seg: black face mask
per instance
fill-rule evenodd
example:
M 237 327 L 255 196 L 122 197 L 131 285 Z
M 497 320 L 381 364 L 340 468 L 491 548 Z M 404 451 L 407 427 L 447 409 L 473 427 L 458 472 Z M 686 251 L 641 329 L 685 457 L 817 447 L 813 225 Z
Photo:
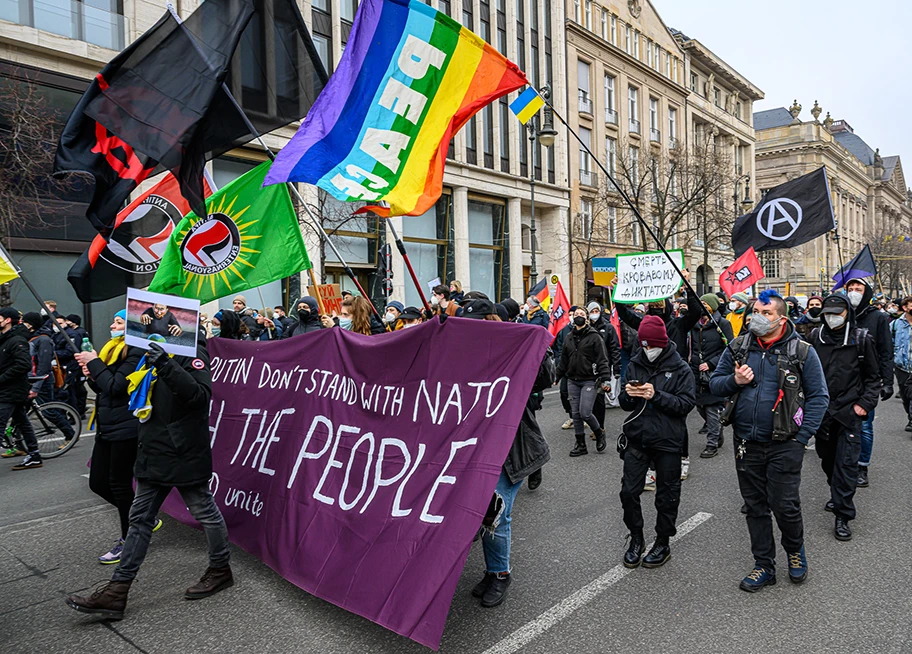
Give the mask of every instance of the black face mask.
M 683 316 L 688 314 L 688 310 L 685 306 L 684 308 L 680 308 L 678 311 L 679 315 Z
M 807 310 L 808 315 L 812 318 L 818 318 L 822 311 L 822 307 L 812 307 Z
M 586 323 L 586 318 L 581 316 L 577 316 L 573 318 L 573 322 L 575 326 L 579 327 L 583 327 Z
M 647 311 L 648 315 L 659 316 L 664 316 L 665 312 L 664 308 L 649 307 Z
M 298 312 L 299 319 L 303 321 L 307 319 L 310 315 L 310 310 L 308 309 L 299 309 Z

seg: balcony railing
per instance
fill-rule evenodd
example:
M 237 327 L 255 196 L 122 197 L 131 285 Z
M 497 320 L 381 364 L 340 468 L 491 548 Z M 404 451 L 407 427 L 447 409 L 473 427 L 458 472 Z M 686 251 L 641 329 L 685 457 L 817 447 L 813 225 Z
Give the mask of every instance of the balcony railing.
M 75 0 L 0 0 L 0 19 L 75 39 L 118 51 L 123 49 L 126 43 L 127 21 L 125 17 Z
M 605 109 L 605 122 L 609 124 L 618 125 L 618 115 L 617 111 L 610 109 Z
M 659 130 L 654 128 L 650 128 L 650 142 L 661 143 L 661 134 Z
M 679 142 L 677 138 L 673 137 L 669 138 L 669 149 L 672 150 L 677 150 L 679 146 Z
M 579 95 L 579 112 L 588 114 L 592 115 L 592 102 L 590 98 L 583 95 Z
M 580 182 L 585 185 L 592 187 L 598 187 L 598 177 L 596 172 L 591 171 L 581 170 L 580 173 Z
M 633 119 L 629 120 L 629 132 L 635 134 L 640 134 L 640 121 Z

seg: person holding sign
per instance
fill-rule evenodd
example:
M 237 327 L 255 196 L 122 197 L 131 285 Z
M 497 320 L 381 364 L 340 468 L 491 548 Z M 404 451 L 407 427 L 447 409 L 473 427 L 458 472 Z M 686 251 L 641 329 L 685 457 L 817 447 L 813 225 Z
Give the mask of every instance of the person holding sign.
M 714 293 L 706 293 L 700 299 L 707 313 L 701 313 L 699 320 L 690 333 L 689 354 L 689 362 L 697 382 L 697 407 L 707 430 L 707 440 L 705 449 L 700 454 L 701 458 L 714 458 L 724 441 L 720 419 L 724 399 L 713 395 L 709 388 L 709 380 L 727 346 L 734 338 L 731 325 L 727 319 L 721 317 L 718 312 L 720 300 Z M 722 329 L 722 335 L 717 328 L 717 325 Z
M 575 433 L 576 445 L 570 453 L 571 458 L 588 454 L 585 438 L 585 425 L 588 424 L 596 436 L 596 451 L 603 452 L 608 444 L 603 428 L 593 414 L 597 393 L 596 385 L 600 384 L 606 392 L 610 389 L 612 366 L 607 354 L 603 337 L 590 325 L 585 308 L 579 307 L 574 312 L 572 322 L 574 330 L 565 338 L 557 371 L 558 380 L 567 376 L 568 391 Z

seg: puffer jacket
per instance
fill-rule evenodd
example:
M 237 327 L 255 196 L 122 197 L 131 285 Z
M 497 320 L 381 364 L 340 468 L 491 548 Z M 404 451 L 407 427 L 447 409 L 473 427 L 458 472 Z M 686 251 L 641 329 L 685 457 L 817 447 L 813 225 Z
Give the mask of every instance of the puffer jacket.
M 139 422 L 129 407 L 130 397 L 128 391 L 127 375 L 133 373 L 144 353 L 141 348 L 127 348 L 126 358 L 106 366 L 100 358 L 93 359 L 87 366 L 90 374 L 89 385 L 96 393 L 95 405 L 96 427 L 96 438 L 108 441 L 118 441 L 136 438 Z
M 639 450 L 654 450 L 668 452 L 682 452 L 687 438 L 686 416 L 692 411 L 696 403 L 694 378 L 687 363 L 679 356 L 674 342 L 669 342 L 655 362 L 650 362 L 642 348 L 632 357 L 627 369 L 627 378 L 654 385 L 655 396 L 647 401 L 642 398 L 629 396 L 624 385 L 619 395 L 619 403 L 622 409 L 632 413 L 625 422 L 623 430 L 630 445 Z
M 612 373 L 611 365 L 606 351 L 603 336 L 588 324 L 581 329 L 574 328 L 564 341 L 557 370 L 558 379 L 565 376 L 572 380 L 577 381 L 610 380 Z
M 8 331 L 0 336 L 0 403 L 23 403 L 27 401 L 29 389 L 27 378 L 32 366 L 28 340 L 29 334 L 27 329 L 21 325 L 15 325 Z

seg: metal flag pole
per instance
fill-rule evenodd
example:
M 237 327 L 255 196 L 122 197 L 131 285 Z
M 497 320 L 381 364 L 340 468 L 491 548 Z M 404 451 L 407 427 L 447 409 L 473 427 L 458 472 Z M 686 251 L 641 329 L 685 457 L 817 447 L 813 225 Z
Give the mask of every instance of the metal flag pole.
M 551 109 L 553 113 L 580 144 L 614 187 L 618 193 L 627 204 L 636 218 L 646 231 L 653 239 L 681 278 L 689 293 L 699 298 L 695 290 L 676 263 L 649 224 L 642 216 L 634 203 L 607 169 L 561 115 L 555 110 L 549 99 L 543 99 L 546 105 Z M 718 323 L 708 311 L 701 300 L 700 304 L 702 313 L 707 316 L 719 333 L 726 347 L 730 347 L 728 340 Z
M 387 218 L 386 223 L 392 234 L 399 252 L 403 258 L 413 282 L 417 290 L 423 305 L 429 315 L 432 310 L 422 288 L 412 265 L 403 242 L 391 221 Z

